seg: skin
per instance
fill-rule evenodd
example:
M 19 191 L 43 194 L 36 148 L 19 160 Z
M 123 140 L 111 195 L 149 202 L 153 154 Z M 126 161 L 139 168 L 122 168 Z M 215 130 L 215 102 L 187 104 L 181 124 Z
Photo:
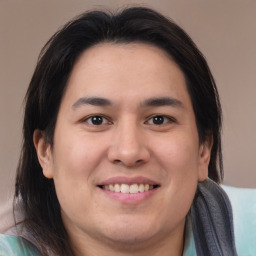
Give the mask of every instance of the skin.
M 34 142 L 45 177 L 54 180 L 57 194 L 61 207 L 63 221 L 69 235 L 75 254 L 80 255 L 182 255 L 185 219 L 192 203 L 198 182 L 207 179 L 211 147 L 211 138 L 200 144 L 193 109 L 183 73 L 173 60 L 162 50 L 156 47 L 140 43 L 120 44 L 105 43 L 97 45 L 85 51 L 75 64 L 59 109 L 55 131 L 53 148 L 48 144 L 43 132 L 36 130 L 34 134 Z M 141 176 L 152 180 L 161 186 L 149 196 L 140 202 L 128 203 L 112 198 L 97 186 L 105 180 L 116 176 L 129 177 Z M 100 97 L 108 100 L 112 104 L 105 106 L 84 104 L 84 97 Z M 172 98 L 176 104 L 148 104 L 150 98 Z M 103 122 L 95 126 L 90 118 L 92 115 L 103 116 Z M 162 123 L 156 125 L 153 116 L 161 116 Z

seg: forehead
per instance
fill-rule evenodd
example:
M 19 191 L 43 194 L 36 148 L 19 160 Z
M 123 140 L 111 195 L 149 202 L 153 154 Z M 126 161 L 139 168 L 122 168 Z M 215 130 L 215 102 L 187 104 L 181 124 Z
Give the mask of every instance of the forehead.
M 79 97 L 86 96 L 99 96 L 116 101 L 131 99 L 143 100 L 145 98 L 169 96 L 182 99 L 186 101 L 190 101 L 186 86 L 185 76 L 179 67 L 165 51 L 155 46 L 141 43 L 118 44 L 112 43 L 103 43 L 94 46 L 84 51 L 75 64 L 69 79 L 66 92 L 62 101 L 70 100 L 74 100 Z

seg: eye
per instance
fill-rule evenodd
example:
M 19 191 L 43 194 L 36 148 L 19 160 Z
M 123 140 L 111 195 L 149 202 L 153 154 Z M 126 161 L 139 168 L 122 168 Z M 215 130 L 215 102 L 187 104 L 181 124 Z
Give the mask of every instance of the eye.
M 171 118 L 166 116 L 161 115 L 157 115 L 152 117 L 147 121 L 148 124 L 155 125 L 163 125 L 170 122 L 174 122 L 175 121 Z
M 86 118 L 84 121 L 85 122 L 89 123 L 91 125 L 98 126 L 110 123 L 107 119 L 107 118 L 104 117 L 99 115 L 94 115 L 96 116 L 91 116 Z

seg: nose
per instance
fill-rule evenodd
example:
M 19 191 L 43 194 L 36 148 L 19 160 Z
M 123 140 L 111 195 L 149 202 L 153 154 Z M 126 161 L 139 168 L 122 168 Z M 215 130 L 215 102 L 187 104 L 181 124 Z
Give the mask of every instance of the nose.
M 149 150 L 147 146 L 147 142 L 139 128 L 134 125 L 120 125 L 114 133 L 111 144 L 108 151 L 108 159 L 113 163 L 117 164 L 121 164 L 127 167 L 131 167 L 139 165 L 148 162 L 150 158 L 150 154 Z

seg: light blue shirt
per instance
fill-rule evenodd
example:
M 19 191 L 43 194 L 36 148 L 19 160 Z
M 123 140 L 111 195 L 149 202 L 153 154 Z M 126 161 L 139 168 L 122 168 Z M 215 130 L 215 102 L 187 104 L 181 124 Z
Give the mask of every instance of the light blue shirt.
M 0 256 L 41 256 L 41 254 L 39 252 L 31 243 L 24 239 L 16 236 L 10 235 L 1 235 L 0 233 Z

